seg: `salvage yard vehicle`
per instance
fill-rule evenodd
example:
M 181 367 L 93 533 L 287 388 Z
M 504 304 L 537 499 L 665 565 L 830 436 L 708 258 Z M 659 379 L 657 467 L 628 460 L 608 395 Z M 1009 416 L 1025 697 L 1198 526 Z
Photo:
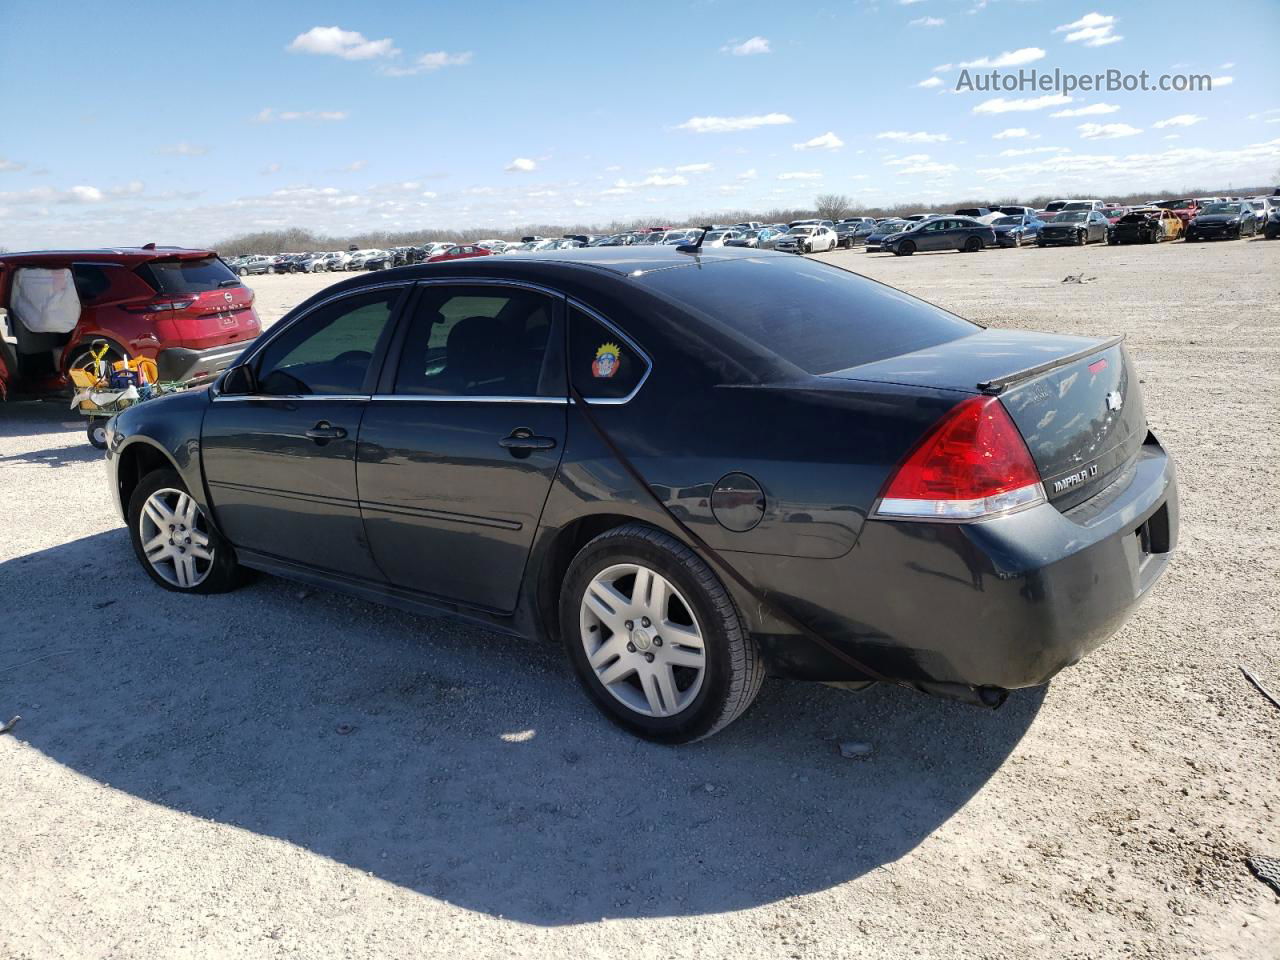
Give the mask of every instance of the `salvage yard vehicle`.
M 260 255 L 252 255 L 239 258 L 235 268 L 235 273 L 240 276 L 275 273 L 274 258 Z
M 865 239 L 863 248 L 865 253 L 880 252 L 883 248 L 883 243 L 891 237 L 915 226 L 916 221 L 888 219 L 878 222 L 873 231 Z
M 1109 224 L 1104 215 L 1096 210 L 1064 210 L 1055 215 L 1054 219 L 1040 228 L 1036 237 L 1036 246 L 1043 247 L 1050 245 L 1085 245 L 1089 243 L 1106 241 Z
M 494 255 L 492 251 L 486 248 L 474 245 L 453 245 L 429 257 L 426 263 L 432 263 Z
M 917 252 L 938 252 L 945 251 L 978 252 L 997 245 L 997 239 L 992 226 L 965 217 L 934 217 L 914 223 L 909 229 L 885 238 L 880 245 L 880 250 L 900 256 L 910 256 Z
M 1216 239 L 1241 239 L 1244 235 L 1253 236 L 1257 234 L 1257 221 L 1249 204 L 1242 202 L 1213 202 L 1202 206 L 1197 214 L 1186 225 L 1184 239 L 1189 242 Z
M 61 392 L 68 387 L 70 369 L 85 368 L 94 358 L 91 344 L 101 340 L 107 347 L 100 360 L 109 366 L 130 357 L 155 361 L 160 381 L 204 382 L 215 378 L 262 330 L 253 305 L 254 295 L 212 251 L 147 245 L 143 247 L 74 251 L 52 251 L 0 254 L 0 308 L 7 310 L 9 332 L 0 344 L 12 391 L 41 395 Z
M 158 586 L 185 594 L 230 590 L 245 566 L 412 610 L 452 613 L 519 636 L 559 637 L 585 691 L 608 717 L 644 738 L 684 743 L 719 731 L 750 706 L 766 673 L 859 686 L 879 680 L 983 706 L 997 706 L 1011 689 L 1042 684 L 1114 635 L 1159 578 L 1177 541 L 1178 505 L 1173 463 L 1148 427 L 1138 376 L 1120 340 L 988 330 L 885 285 L 807 258 L 725 248 L 693 253 L 662 245 L 453 261 L 352 278 L 319 292 L 276 324 L 211 389 L 166 396 L 119 413 L 108 425 L 108 483 L 142 567 Z
M 801 224 L 792 226 L 773 246 L 776 251 L 781 252 L 805 254 L 835 250 L 838 244 L 836 232 L 830 227 L 814 224 Z
M 992 221 L 991 225 L 995 233 L 997 244 L 1002 247 L 1017 247 L 1034 240 L 1044 222 L 1033 214 L 1004 215 Z
M 1171 210 L 1153 207 L 1132 208 L 1132 209 L 1113 224 L 1108 232 L 1108 243 L 1115 245 L 1130 243 L 1155 243 L 1175 239 L 1183 233 L 1183 223 Z

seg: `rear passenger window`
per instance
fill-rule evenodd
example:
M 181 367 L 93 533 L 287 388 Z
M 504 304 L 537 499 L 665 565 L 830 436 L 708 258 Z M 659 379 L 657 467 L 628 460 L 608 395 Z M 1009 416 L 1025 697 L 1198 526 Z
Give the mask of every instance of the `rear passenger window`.
M 111 285 L 111 280 L 107 268 L 94 264 L 77 264 L 72 267 L 73 278 L 78 296 L 82 304 L 91 305 L 108 291 Z
M 552 339 L 552 329 L 562 329 L 555 324 L 556 301 L 542 293 L 513 287 L 473 285 L 432 285 L 422 288 L 400 357 L 394 387 L 395 394 L 518 398 L 525 397 L 564 396 L 563 371 L 563 334 Z
M 569 333 L 569 359 L 572 382 L 585 399 L 622 399 L 628 397 L 641 383 L 648 369 L 648 360 L 614 331 L 578 308 L 570 308 Z

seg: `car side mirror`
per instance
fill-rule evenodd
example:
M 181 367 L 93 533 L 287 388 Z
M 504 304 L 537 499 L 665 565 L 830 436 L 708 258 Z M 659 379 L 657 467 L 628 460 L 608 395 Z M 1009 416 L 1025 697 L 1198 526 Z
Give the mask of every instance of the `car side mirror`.
M 257 388 L 256 377 L 252 368 L 246 363 L 229 368 L 223 376 L 218 388 L 218 392 L 223 395 L 239 396 L 253 394 Z

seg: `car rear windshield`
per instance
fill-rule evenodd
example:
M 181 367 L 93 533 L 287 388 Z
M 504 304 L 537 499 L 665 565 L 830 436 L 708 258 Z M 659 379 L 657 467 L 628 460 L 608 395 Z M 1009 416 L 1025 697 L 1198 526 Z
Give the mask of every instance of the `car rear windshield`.
M 136 272 L 159 294 L 183 294 L 203 292 L 240 285 L 239 279 L 221 260 L 214 256 L 192 260 L 161 260 L 148 262 L 139 267 Z
M 1090 202 L 1072 202 L 1065 205 L 1063 209 L 1067 211 L 1088 210 L 1093 209 L 1093 204 Z
M 806 258 L 769 258 L 721 262 L 708 269 L 680 268 L 654 271 L 640 282 L 688 310 L 727 337 L 730 353 L 735 342 L 742 347 L 736 358 L 755 368 L 775 356 L 810 374 L 828 373 L 923 349 L 976 333 L 978 326 L 914 297 L 846 270 Z

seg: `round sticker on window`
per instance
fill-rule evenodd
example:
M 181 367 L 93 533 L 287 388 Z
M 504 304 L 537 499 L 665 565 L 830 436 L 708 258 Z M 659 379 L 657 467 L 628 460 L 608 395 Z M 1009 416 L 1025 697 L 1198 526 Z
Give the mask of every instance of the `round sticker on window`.
M 620 360 L 620 348 L 616 343 L 608 342 L 598 347 L 592 366 L 593 375 L 597 378 L 612 378 L 617 371 Z

